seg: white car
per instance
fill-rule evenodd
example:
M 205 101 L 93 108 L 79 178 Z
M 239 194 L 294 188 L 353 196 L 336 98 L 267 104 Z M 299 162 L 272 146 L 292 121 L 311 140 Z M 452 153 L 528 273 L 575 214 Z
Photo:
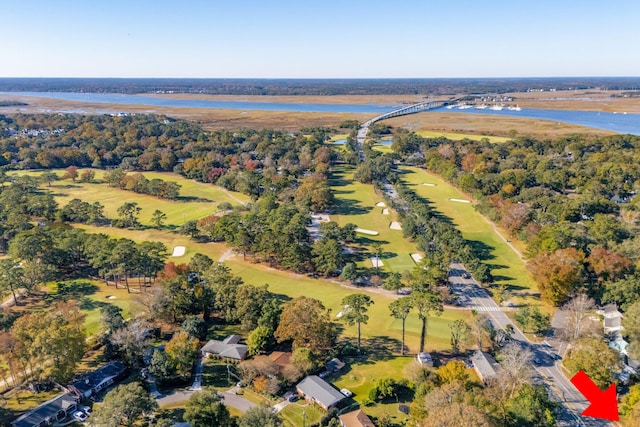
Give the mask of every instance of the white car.
M 353 393 L 349 390 L 345 388 L 344 388 L 339 391 L 344 395 L 344 396 L 349 397 L 353 396 Z
M 73 413 L 73 418 L 78 421 L 81 422 L 82 422 L 86 421 L 87 417 L 87 416 L 84 412 L 80 411 L 77 411 Z

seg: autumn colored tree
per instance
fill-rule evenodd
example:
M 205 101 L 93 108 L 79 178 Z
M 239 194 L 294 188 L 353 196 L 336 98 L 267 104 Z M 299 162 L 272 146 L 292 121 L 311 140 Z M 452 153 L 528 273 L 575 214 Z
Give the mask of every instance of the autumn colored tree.
M 307 348 L 315 353 L 331 348 L 336 337 L 334 324 L 330 320 L 327 312 L 324 306 L 319 300 L 302 296 L 290 301 L 284 304 L 278 327 L 275 332 L 275 336 L 279 342 L 292 340 L 294 349 L 299 348 Z
M 593 271 L 598 277 L 598 280 L 603 282 L 619 280 L 623 278 L 632 271 L 633 267 L 632 261 L 625 257 L 611 250 L 599 247 L 592 250 L 589 256 L 586 260 Z
M 165 351 L 173 365 L 177 375 L 184 379 L 185 378 L 189 377 L 193 365 L 198 355 L 199 347 L 199 342 L 197 338 L 193 338 L 186 332 L 176 332 L 166 346 Z
M 437 371 L 438 376 L 441 382 L 447 384 L 452 383 L 455 381 L 460 381 L 465 384 L 469 379 L 469 377 L 463 362 L 457 361 L 451 361 L 446 364 L 438 368 Z
M 547 253 L 542 253 L 537 256 L 528 263 L 527 267 L 533 275 L 539 286 L 543 298 L 547 301 L 557 306 L 566 300 L 569 295 L 575 291 L 583 276 L 584 272 L 583 264 L 584 258 L 584 254 L 580 251 L 574 248 L 558 249 L 551 254 Z
M 78 177 L 79 173 L 78 172 L 78 168 L 75 166 L 70 166 L 65 169 L 65 173 L 62 178 L 63 179 L 71 179 L 74 183 Z

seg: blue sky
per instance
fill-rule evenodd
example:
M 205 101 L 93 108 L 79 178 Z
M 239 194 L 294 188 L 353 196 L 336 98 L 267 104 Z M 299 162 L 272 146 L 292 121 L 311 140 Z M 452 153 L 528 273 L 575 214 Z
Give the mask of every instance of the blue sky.
M 185 77 L 346 78 L 598 76 L 640 76 L 640 57 L 638 53 L 640 0 L 513 0 L 507 1 L 485 0 L 360 1 L 308 0 L 289 1 L 197 0 L 168 1 L 128 0 L 87 1 L 55 0 L 1 1 L 0 26 L 0 77 Z

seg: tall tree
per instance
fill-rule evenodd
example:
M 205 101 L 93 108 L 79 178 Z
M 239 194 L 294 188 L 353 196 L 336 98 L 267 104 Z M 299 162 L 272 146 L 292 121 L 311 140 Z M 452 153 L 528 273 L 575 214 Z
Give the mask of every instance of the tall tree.
M 453 354 L 458 354 L 460 350 L 460 345 L 466 341 L 469 337 L 471 330 L 469 326 L 463 319 L 458 319 L 448 325 L 451 331 L 451 342 Z
M 199 346 L 199 340 L 190 336 L 187 332 L 176 332 L 166 346 L 165 351 L 173 365 L 177 374 L 183 379 L 187 379 L 190 374 L 198 354 Z
M 441 315 L 443 311 L 443 304 L 439 296 L 436 295 L 429 292 L 415 292 L 411 294 L 412 307 L 417 310 L 418 316 L 422 323 L 421 328 L 420 346 L 419 351 L 424 353 L 424 347 L 427 330 L 427 320 L 430 314 L 433 313 L 437 316 Z
M 18 305 L 16 290 L 21 286 L 23 272 L 20 264 L 11 258 L 7 257 L 7 258 L 0 259 L 0 294 L 4 295 L 5 292 L 10 291 L 13 296 L 15 305 Z
M 284 304 L 278 327 L 274 334 L 279 343 L 288 340 L 293 340 L 294 351 L 297 348 L 306 348 L 316 353 L 332 348 L 335 337 L 335 329 L 334 325 L 330 320 L 327 312 L 323 304 L 318 300 L 302 296 L 290 301 Z
M 375 302 L 367 295 L 363 294 L 352 294 L 342 298 L 343 312 L 343 318 L 347 324 L 352 325 L 355 323 L 357 325 L 358 343 L 358 352 L 361 352 L 361 323 L 367 324 L 369 317 L 367 314 L 368 307 Z
M 567 324 L 565 332 L 567 339 L 570 343 L 579 339 L 593 331 L 590 327 L 593 323 L 589 318 L 589 314 L 595 309 L 595 303 L 593 299 L 584 294 L 578 294 L 563 306 L 563 312 L 566 313 L 567 320 Z
M 406 319 L 410 313 L 412 306 L 412 301 L 410 297 L 405 297 L 393 301 L 390 303 L 389 308 L 391 312 L 391 316 L 402 321 L 402 336 L 401 351 L 401 355 L 405 355 L 405 325 Z
M 575 291 L 583 276 L 584 272 L 583 264 L 584 258 L 584 254 L 580 251 L 574 248 L 558 249 L 551 254 L 545 252 L 540 254 L 530 261 L 527 267 L 532 273 L 538 283 L 543 298 L 554 305 L 559 305 L 567 299 L 569 295 Z
M 223 404 L 219 395 L 214 390 L 204 390 L 192 394 L 187 403 L 184 418 L 192 427 L 208 427 L 212 426 L 223 427 L 234 427 L 234 422 L 227 408 Z
M 146 415 L 150 415 L 156 410 L 157 406 L 155 399 L 138 383 L 132 383 L 120 385 L 107 393 L 102 404 L 97 408 L 91 418 L 92 424 L 98 427 L 131 427 L 135 425 Z
M 151 222 L 151 223 L 155 225 L 156 228 L 160 228 L 162 227 L 164 222 L 167 218 L 167 215 L 163 212 L 157 209 L 152 213 Z
M 138 217 L 142 209 L 140 208 L 136 202 L 126 202 L 117 209 L 117 213 L 121 220 L 123 227 L 133 228 L 139 226 Z
M 271 408 L 265 405 L 262 405 L 251 408 L 240 416 L 238 420 L 238 427 L 282 427 L 283 423 L 276 413 L 275 415 Z
M 376 274 L 380 273 L 379 272 L 379 267 L 381 259 L 382 253 L 382 245 L 378 242 L 374 242 L 371 246 L 371 252 L 372 254 L 375 258 L 375 264 Z

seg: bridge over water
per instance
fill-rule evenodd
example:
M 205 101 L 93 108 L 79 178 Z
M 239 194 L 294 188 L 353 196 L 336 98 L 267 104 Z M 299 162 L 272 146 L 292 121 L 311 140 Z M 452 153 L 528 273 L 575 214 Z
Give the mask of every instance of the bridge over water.
M 422 112 L 442 107 L 457 101 L 457 99 L 453 99 L 448 101 L 436 100 L 427 101 L 411 105 L 397 109 L 373 118 L 363 123 L 358 130 L 356 138 L 361 159 L 362 161 L 364 158 L 364 154 L 362 150 L 362 145 L 364 144 L 370 125 L 376 122 L 390 118 Z

